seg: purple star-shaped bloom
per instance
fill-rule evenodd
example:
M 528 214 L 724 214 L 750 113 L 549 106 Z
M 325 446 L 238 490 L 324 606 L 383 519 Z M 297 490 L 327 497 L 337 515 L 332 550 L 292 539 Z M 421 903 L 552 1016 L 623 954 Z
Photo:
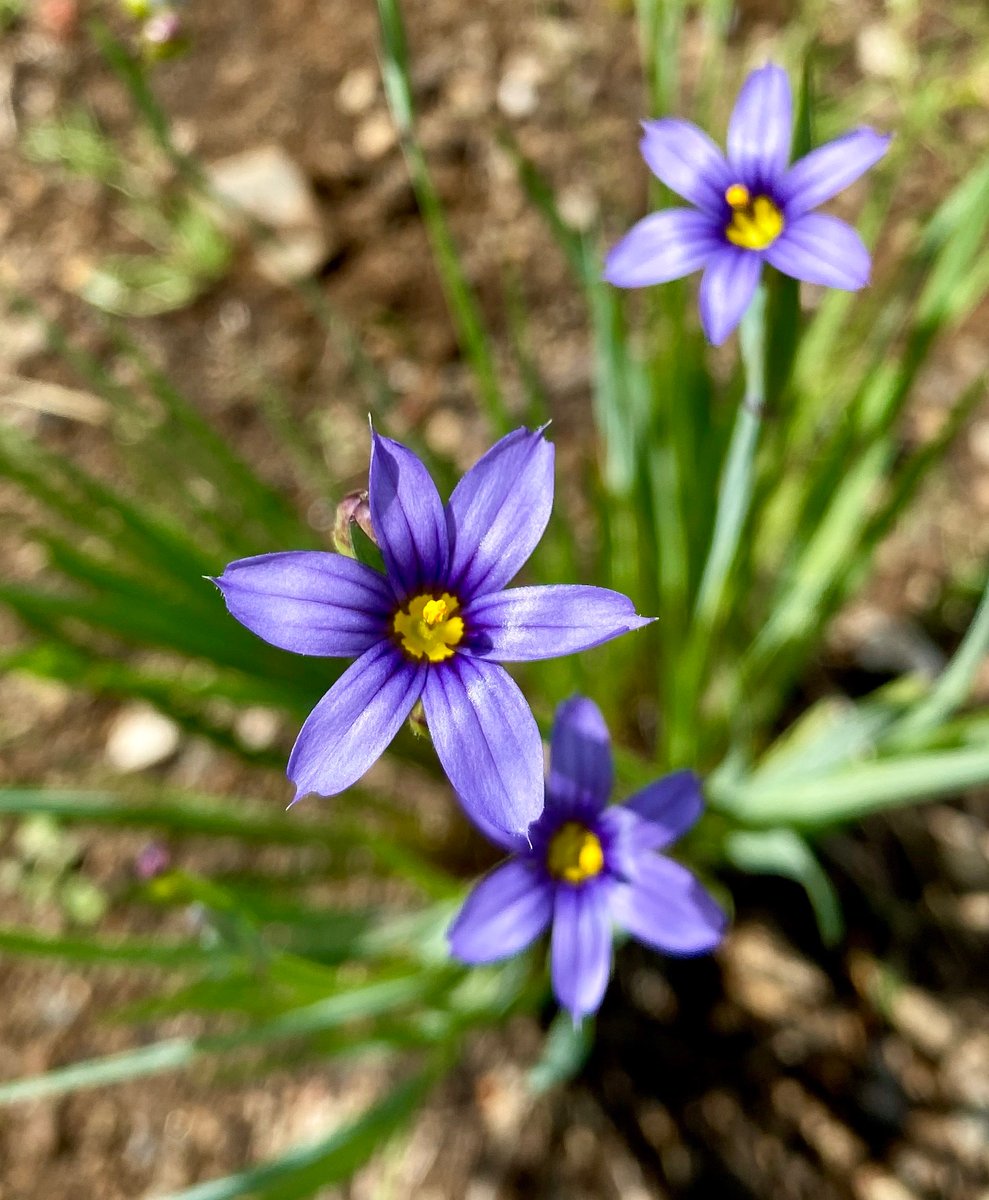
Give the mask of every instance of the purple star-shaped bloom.
M 619 926 L 642 943 L 671 955 L 688 956 L 709 952 L 722 940 L 726 917 L 690 870 L 655 851 L 663 850 L 698 820 L 703 804 L 698 778 L 690 771 L 679 771 L 651 784 L 620 805 L 607 806 L 613 775 L 609 735 L 600 710 L 591 700 L 578 696 L 561 705 L 555 717 L 544 813 L 529 831 L 531 844 L 504 836 L 495 840 L 514 855 L 475 885 L 448 933 L 452 954 L 470 965 L 491 962 L 520 952 L 551 925 L 551 977 L 556 998 L 577 1019 L 598 1010 L 610 975 L 613 926 Z
M 373 433 L 369 483 L 370 515 L 386 568 L 385 575 L 344 555 L 315 551 L 273 553 L 232 562 L 217 581 L 231 614 L 254 633 L 280 648 L 311 656 L 358 656 L 307 717 L 291 754 L 287 769 L 300 797 L 311 792 L 332 796 L 354 783 L 386 749 L 420 697 L 437 755 L 468 813 L 485 832 L 522 833 L 543 810 L 542 747 L 535 720 L 520 690 L 499 663 L 557 657 L 592 647 L 647 623 L 624 595 L 599 587 L 567 585 L 504 589 L 529 557 L 546 527 L 552 506 L 554 450 L 539 431 L 518 429 L 497 442 L 459 482 L 445 506 L 423 463 L 403 445 Z
M 868 283 L 871 267 L 870 256 L 856 231 L 836 217 L 811 211 L 852 183 L 883 156 L 891 139 L 867 127 L 857 128 L 789 165 L 792 121 L 792 97 L 788 79 L 783 69 L 771 63 L 747 76 L 729 121 L 726 156 L 695 124 L 674 117 L 645 122 L 640 148 L 649 168 L 668 187 L 696 207 L 656 211 L 639 222 L 607 254 L 604 279 L 622 288 L 660 284 L 704 268 L 700 291 L 700 317 L 709 342 L 720 345 L 740 321 L 754 294 L 764 261 L 796 279 L 846 290 L 858 290 Z

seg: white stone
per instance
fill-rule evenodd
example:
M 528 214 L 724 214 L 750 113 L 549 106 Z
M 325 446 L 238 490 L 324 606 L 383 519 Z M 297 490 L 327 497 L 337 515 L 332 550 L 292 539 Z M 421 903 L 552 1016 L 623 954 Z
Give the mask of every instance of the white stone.
M 308 180 L 295 162 L 277 144 L 254 148 L 214 163 L 206 169 L 212 190 L 234 210 L 220 208 L 217 217 L 230 233 L 244 232 L 236 212 L 261 223 L 275 234 L 271 239 L 253 238 L 258 269 L 275 283 L 290 282 L 310 275 L 327 258 L 329 247 L 323 220 Z
M 865 74 L 880 78 L 892 79 L 906 77 L 912 70 L 910 51 L 896 30 L 886 23 L 874 23 L 863 27 L 857 35 L 856 49 L 859 65 Z
M 166 761 L 178 750 L 181 735 L 178 725 L 154 709 L 141 703 L 123 708 L 112 721 L 105 748 L 105 757 L 109 766 L 118 773 L 132 773 L 139 772 Z
M 563 189 L 559 194 L 558 205 L 560 216 L 567 225 L 579 232 L 588 232 L 593 226 L 599 214 L 597 199 L 589 188 L 580 184 L 574 184 Z
M 396 145 L 397 137 L 396 130 L 389 114 L 384 111 L 373 113 L 363 120 L 355 133 L 354 146 L 360 157 L 367 161 L 375 161 L 384 157 Z
M 108 406 L 103 399 L 90 393 L 44 381 L 29 379 L 0 371 L 0 409 L 7 406 L 32 412 L 54 415 L 92 425 L 104 425 L 109 415 Z
M 342 111 L 351 115 L 356 115 L 367 111 L 374 103 L 377 93 L 377 75 L 373 68 L 361 67 L 348 72 L 344 77 L 337 90 L 336 97 L 338 105 Z
M 989 466 L 989 420 L 981 419 L 973 423 L 970 429 L 968 437 L 970 450 L 981 465 Z
M 43 323 L 34 317 L 5 312 L 2 317 L 4 334 L 0 347 L 0 367 L 6 371 L 16 372 L 25 361 L 43 352 L 47 345 L 47 335 Z
M 255 260 L 260 271 L 265 277 L 276 283 L 284 283 L 307 278 L 327 259 L 327 244 L 323 232 L 316 228 L 285 231 L 269 243 L 258 246 L 255 250 Z
M 539 59 L 532 55 L 524 54 L 513 57 L 507 64 L 497 90 L 497 105 L 506 116 L 520 118 L 532 115 L 538 106 L 539 98 L 538 92 L 539 86 L 545 79 L 545 70 Z
M 238 737 L 245 747 L 252 750 L 261 750 L 269 748 L 275 741 L 278 735 L 281 723 L 278 713 L 273 710 L 258 706 L 254 706 L 244 710 L 236 719 L 234 728 Z
M 208 167 L 209 182 L 216 193 L 252 217 L 274 227 L 305 225 L 318 219 L 318 212 L 308 182 L 298 166 L 279 146 L 269 145 L 251 149 L 220 160 Z

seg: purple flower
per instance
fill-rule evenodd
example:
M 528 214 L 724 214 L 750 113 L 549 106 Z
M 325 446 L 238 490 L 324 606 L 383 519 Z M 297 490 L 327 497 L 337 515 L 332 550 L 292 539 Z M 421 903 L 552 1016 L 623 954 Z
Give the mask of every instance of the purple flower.
M 167 871 L 171 865 L 172 858 L 167 846 L 159 841 L 151 841 L 144 846 L 137 856 L 134 862 L 134 871 L 137 878 L 143 881 L 149 881 L 156 878 Z
M 696 207 L 656 211 L 636 224 L 606 257 L 604 278 L 619 287 L 638 287 L 666 282 L 704 268 L 699 297 L 702 323 L 709 342 L 720 345 L 740 321 L 756 289 L 764 261 L 798 280 L 854 291 L 867 285 L 871 268 L 870 256 L 855 230 L 835 217 L 811 211 L 852 183 L 883 156 L 891 138 L 863 126 L 819 148 L 789 167 L 793 96 L 784 70 L 772 63 L 748 75 L 730 117 L 726 158 L 708 135 L 690 122 L 672 117 L 646 122 L 640 148 L 649 168 L 664 184 Z
M 232 616 L 269 643 L 308 656 L 358 656 L 306 719 L 289 759 L 288 772 L 300 797 L 311 792 L 332 796 L 354 783 L 385 750 L 420 697 L 438 757 L 470 816 L 486 831 L 522 832 L 543 808 L 542 747 L 535 720 L 518 687 L 499 663 L 556 657 L 586 649 L 647 623 L 624 595 L 603 588 L 573 585 L 503 589 L 531 555 L 547 524 L 553 500 L 553 448 L 538 431 L 518 429 L 495 444 L 459 482 L 445 506 L 423 463 L 403 445 L 373 433 L 369 483 L 370 515 L 386 568 L 384 575 L 349 557 L 328 552 L 289 551 L 235 561 L 217 581 Z
M 557 709 L 543 816 L 529 828 L 530 845 L 503 837 L 495 840 L 515 853 L 475 885 L 448 932 L 452 955 L 470 964 L 486 963 L 519 953 L 551 925 L 551 974 L 556 999 L 578 1020 L 600 1007 L 610 972 L 613 925 L 619 926 L 644 944 L 672 955 L 687 956 L 709 952 L 720 942 L 727 918 L 689 869 L 655 851 L 664 849 L 698 820 L 703 804 L 698 778 L 690 771 L 679 771 L 651 784 L 620 805 L 606 807 L 613 776 L 609 736 L 599 708 L 587 698 L 575 697 Z

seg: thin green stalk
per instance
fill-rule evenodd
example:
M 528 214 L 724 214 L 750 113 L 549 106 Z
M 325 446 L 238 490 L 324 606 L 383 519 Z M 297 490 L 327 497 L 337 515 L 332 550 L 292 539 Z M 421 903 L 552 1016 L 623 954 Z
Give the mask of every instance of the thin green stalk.
M 686 644 L 680 659 L 677 686 L 677 742 L 671 748 L 673 763 L 692 761 L 696 753 L 697 710 L 709 654 L 724 621 L 729 599 L 729 586 L 749 514 L 754 485 L 756 452 L 762 421 L 765 380 L 765 291 L 760 288 L 743 320 L 740 337 L 746 384 L 722 472 L 711 540 L 694 607 Z
M 654 552 L 653 562 L 646 565 L 647 576 L 643 586 L 644 595 L 657 594 L 658 635 L 661 643 L 657 664 L 659 697 L 664 719 L 661 731 L 663 745 L 659 749 L 658 759 L 667 765 L 680 761 L 681 751 L 677 731 L 690 723 L 677 718 L 680 696 L 678 676 L 685 615 L 685 603 L 689 588 L 689 561 L 686 531 L 676 499 L 679 493 L 679 463 L 671 440 L 665 436 L 652 436 L 644 452 L 648 478 L 651 486 L 650 505 L 652 541 L 644 550 Z
M 755 457 L 762 420 L 765 385 L 765 292 L 760 288 L 743 320 L 741 331 L 741 350 L 745 371 L 746 385 L 728 451 L 717 503 L 715 522 L 710 549 L 698 591 L 694 612 L 695 623 L 705 630 L 713 628 L 723 604 L 730 572 L 736 558 L 752 495 L 755 470 Z
M 184 1069 L 205 1056 L 224 1054 L 283 1040 L 312 1036 L 354 1021 L 362 1021 L 425 1001 L 428 994 L 438 986 L 436 977 L 420 971 L 336 993 L 314 1003 L 288 1011 L 264 1023 L 231 1033 L 174 1037 L 142 1047 L 113 1054 L 0 1084 L 0 1106 Z
M 658 115 L 671 111 L 675 101 L 679 80 L 678 72 L 680 37 L 685 10 L 684 0 L 636 0 L 636 14 L 639 27 L 640 49 L 643 71 L 648 89 L 648 97 L 652 113 Z
M 468 282 L 447 223 L 442 203 L 433 183 L 421 146 L 416 136 L 414 107 L 409 74 L 407 44 L 399 0 L 377 0 L 382 39 L 382 77 L 386 95 L 397 130 L 413 188 L 427 232 L 461 348 L 473 372 L 481 397 L 494 431 L 500 434 L 507 432 L 511 424 L 498 381 L 496 365 L 477 299 Z

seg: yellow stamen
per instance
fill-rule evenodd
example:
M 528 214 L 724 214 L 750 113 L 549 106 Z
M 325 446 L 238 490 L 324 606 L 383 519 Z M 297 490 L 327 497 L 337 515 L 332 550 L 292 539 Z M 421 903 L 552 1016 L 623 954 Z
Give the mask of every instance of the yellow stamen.
M 459 608 L 458 599 L 444 592 L 439 598 L 426 593 L 414 597 L 403 610 L 398 611 L 393 618 L 393 629 L 403 650 L 414 659 L 426 658 L 431 662 L 439 662 L 451 657 L 464 635 L 464 623 L 462 618 L 455 615 Z
M 743 184 L 737 183 L 728 187 L 725 193 L 725 199 L 732 209 L 743 209 L 750 203 L 750 193 L 748 188 Z
M 438 625 L 447 615 L 448 610 L 447 601 L 443 598 L 438 599 L 430 599 L 423 605 L 422 616 L 424 621 L 431 627 Z
M 725 199 L 733 210 L 731 219 L 725 230 L 725 237 L 734 245 L 754 250 L 764 250 L 775 241 L 782 232 L 784 224 L 782 212 L 771 199 L 763 195 L 751 198 L 747 188 L 741 184 L 734 184 L 725 191 Z
M 604 866 L 604 855 L 600 841 L 596 835 L 580 823 L 567 821 L 556 833 L 550 841 L 547 856 L 547 867 L 553 877 L 574 884 L 582 883 L 600 873 Z

